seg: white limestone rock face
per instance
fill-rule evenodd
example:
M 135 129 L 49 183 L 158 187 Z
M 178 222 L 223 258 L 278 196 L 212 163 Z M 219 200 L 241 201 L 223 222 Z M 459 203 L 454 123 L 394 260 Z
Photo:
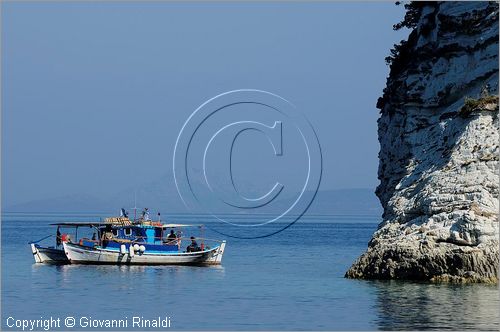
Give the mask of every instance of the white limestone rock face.
M 498 4 L 493 2 L 436 2 L 422 5 L 418 23 L 398 57 L 392 62 L 391 71 L 384 94 L 377 105 L 382 111 L 378 121 L 380 146 L 379 185 L 376 192 L 384 208 L 383 220 L 370 242 L 367 250 L 346 273 L 346 277 L 376 279 L 406 279 L 465 282 L 497 282 L 499 261 L 499 185 L 498 162 L 499 158 L 498 77 Z

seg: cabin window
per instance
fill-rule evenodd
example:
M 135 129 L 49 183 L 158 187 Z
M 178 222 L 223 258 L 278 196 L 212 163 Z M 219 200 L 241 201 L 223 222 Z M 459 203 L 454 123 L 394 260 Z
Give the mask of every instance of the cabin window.
M 131 236 L 132 234 L 132 229 L 130 228 L 125 228 L 124 231 L 125 236 Z
M 118 230 L 117 229 L 113 229 L 112 232 L 114 236 L 118 236 Z

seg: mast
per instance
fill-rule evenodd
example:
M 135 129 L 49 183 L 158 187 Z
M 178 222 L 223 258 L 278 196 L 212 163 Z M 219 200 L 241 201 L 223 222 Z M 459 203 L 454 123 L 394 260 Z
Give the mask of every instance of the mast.
M 136 189 L 134 192 L 134 207 L 132 208 L 134 211 L 134 222 L 136 221 L 137 211 L 137 204 L 136 200 L 137 202 L 136 198 L 137 194 L 136 196 Z

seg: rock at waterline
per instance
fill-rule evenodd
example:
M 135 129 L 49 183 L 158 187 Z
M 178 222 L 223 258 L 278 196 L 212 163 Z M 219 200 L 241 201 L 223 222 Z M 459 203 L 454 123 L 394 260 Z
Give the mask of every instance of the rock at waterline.
M 498 61 L 499 43 L 498 2 L 413 2 L 407 24 L 414 28 L 407 41 L 393 53 L 390 75 L 383 95 L 377 105 L 382 111 L 378 121 L 380 146 L 379 185 L 376 192 L 384 209 L 383 221 L 370 242 L 367 250 L 346 273 L 346 277 L 370 279 L 406 279 L 454 282 L 498 282 L 499 252 L 499 180 L 498 171 L 499 147 L 498 94 Z

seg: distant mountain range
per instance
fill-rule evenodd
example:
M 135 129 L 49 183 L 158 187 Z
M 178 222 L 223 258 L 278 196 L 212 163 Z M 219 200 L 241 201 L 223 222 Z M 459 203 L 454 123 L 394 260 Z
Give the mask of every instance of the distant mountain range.
M 379 201 L 374 192 L 374 189 L 368 188 L 358 188 L 356 189 L 340 189 L 319 191 L 316 196 L 308 212 L 311 214 L 339 214 L 362 215 L 373 215 L 380 216 L 383 211 Z
M 93 213 L 116 214 L 122 206 L 130 211 L 134 204 L 134 190 L 137 196 L 137 207 L 141 209 L 146 206 L 151 208 L 152 212 L 160 211 L 164 214 L 189 212 L 183 204 L 176 191 L 174 186 L 166 186 L 164 181 L 157 181 L 141 188 L 125 190 L 109 197 L 99 198 L 89 195 L 72 195 L 34 200 L 1 208 L 3 212 L 23 212 L 28 213 L 41 212 L 46 213 L 50 212 L 61 213 L 77 212 L 82 213 Z M 361 188 L 357 189 L 347 189 L 323 190 L 318 192 L 307 213 L 313 215 L 336 215 L 340 214 L 357 215 L 381 215 L 382 209 L 373 189 Z M 278 208 L 288 204 L 287 200 L 275 202 Z

